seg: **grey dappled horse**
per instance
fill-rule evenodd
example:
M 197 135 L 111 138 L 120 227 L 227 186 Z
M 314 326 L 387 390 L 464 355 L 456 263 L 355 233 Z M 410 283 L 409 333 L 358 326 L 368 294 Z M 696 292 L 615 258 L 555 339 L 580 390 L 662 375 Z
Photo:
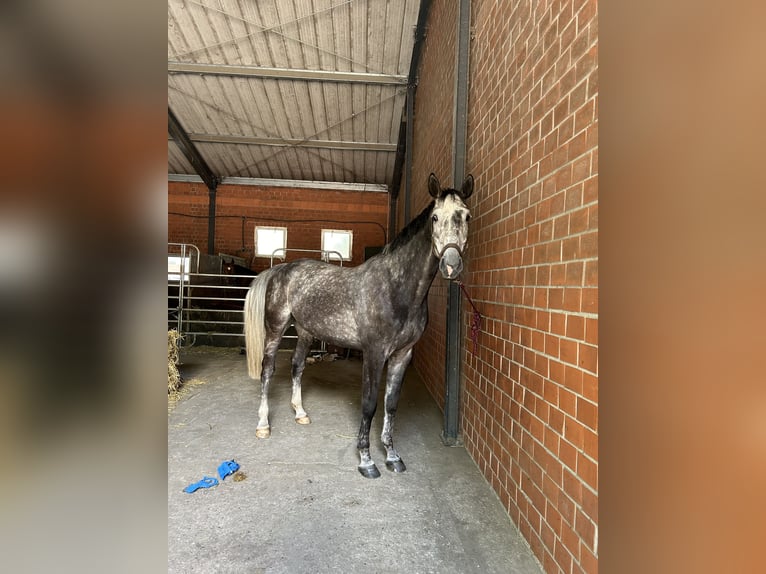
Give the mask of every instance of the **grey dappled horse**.
M 403 472 L 406 467 L 393 445 L 392 430 L 404 372 L 410 361 L 413 347 L 423 334 L 428 318 L 427 295 L 438 268 L 446 279 L 456 279 L 462 270 L 462 252 L 467 240 L 469 211 L 464 202 L 473 193 L 474 179 L 470 174 L 459 189 L 441 189 L 437 177 L 431 173 L 427 187 L 434 199 L 382 252 L 356 267 L 341 267 L 320 261 L 304 259 L 278 265 L 261 273 L 252 283 L 245 301 L 245 330 L 249 377 L 261 380 L 261 400 L 256 436 L 263 439 L 269 436 L 268 405 L 269 384 L 274 372 L 276 354 L 282 337 L 292 320 L 299 336 L 292 359 L 292 404 L 298 424 L 308 424 L 310 420 L 302 405 L 301 378 L 309 348 L 314 338 L 342 347 L 363 351 L 362 416 L 357 445 L 360 456 L 359 472 L 367 478 L 378 478 L 380 474 L 370 455 L 369 431 L 376 410 L 379 385 L 386 364 L 385 416 L 381 438 L 387 452 L 386 467 L 392 471 Z

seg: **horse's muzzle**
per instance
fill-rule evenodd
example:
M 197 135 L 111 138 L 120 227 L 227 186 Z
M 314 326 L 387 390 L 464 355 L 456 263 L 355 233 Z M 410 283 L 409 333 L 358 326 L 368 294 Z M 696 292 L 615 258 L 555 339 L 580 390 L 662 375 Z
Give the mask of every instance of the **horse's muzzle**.
M 447 246 L 444 250 L 439 262 L 439 269 L 442 275 L 446 279 L 453 280 L 459 276 L 463 268 L 462 256 L 456 246 Z

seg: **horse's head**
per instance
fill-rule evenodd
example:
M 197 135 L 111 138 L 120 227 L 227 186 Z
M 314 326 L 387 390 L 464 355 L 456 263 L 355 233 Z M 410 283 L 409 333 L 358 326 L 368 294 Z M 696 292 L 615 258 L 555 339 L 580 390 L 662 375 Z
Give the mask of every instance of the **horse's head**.
M 474 181 L 472 175 L 467 176 L 460 190 L 454 189 L 441 189 L 438 178 L 432 173 L 429 177 L 428 184 L 429 192 L 435 199 L 434 207 L 431 213 L 432 231 L 432 246 L 434 255 L 439 259 L 439 270 L 444 278 L 452 280 L 459 276 L 463 268 L 462 255 L 467 239 L 470 214 L 464 202 L 470 197 L 473 192 Z

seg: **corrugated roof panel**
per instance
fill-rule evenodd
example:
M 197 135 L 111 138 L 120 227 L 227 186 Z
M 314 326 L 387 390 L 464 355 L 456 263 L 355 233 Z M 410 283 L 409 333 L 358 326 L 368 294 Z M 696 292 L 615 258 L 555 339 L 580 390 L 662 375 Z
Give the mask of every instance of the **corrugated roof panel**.
M 406 88 L 391 85 L 379 86 L 341 84 L 322 84 L 314 82 L 286 81 L 259 78 L 247 79 L 241 78 L 179 75 L 169 78 L 169 101 L 189 133 L 248 135 L 281 138 L 360 141 L 396 143 L 396 134 L 392 134 L 390 117 L 394 107 L 401 107 Z M 344 103 L 346 113 L 341 115 L 340 102 Z M 387 119 L 382 124 L 380 117 Z
M 346 71 L 407 76 L 420 0 L 210 0 L 168 0 L 168 56 L 171 61 L 212 65 L 232 65 L 305 70 Z M 168 75 L 168 102 L 188 133 L 213 136 L 239 136 L 275 139 L 397 143 L 406 87 L 402 85 L 328 81 L 322 78 L 297 79 L 230 76 L 204 69 L 206 75 L 195 75 L 183 70 Z M 390 184 L 396 152 L 382 151 L 298 148 L 232 143 L 196 142 L 214 172 L 221 176 L 372 182 Z M 169 171 L 188 173 L 191 167 L 176 146 L 169 144 Z
M 263 66 L 407 74 L 413 41 L 413 32 L 420 0 L 343 0 L 259 0 L 255 2 L 236 0 L 168 0 L 168 23 L 169 59 L 191 62 L 211 62 Z M 381 54 L 383 49 L 392 53 L 383 58 Z
M 227 177 L 240 177 L 286 179 L 317 181 L 332 181 L 358 183 L 376 183 L 386 178 L 393 169 L 394 155 L 386 152 L 284 147 L 197 142 L 197 147 L 214 173 L 225 173 Z M 175 143 L 168 141 L 168 160 L 170 173 L 187 174 L 195 174 L 194 170 Z
M 174 140 L 168 139 L 168 165 L 169 173 L 188 174 L 194 174 L 195 172 L 193 167 L 186 158 Z

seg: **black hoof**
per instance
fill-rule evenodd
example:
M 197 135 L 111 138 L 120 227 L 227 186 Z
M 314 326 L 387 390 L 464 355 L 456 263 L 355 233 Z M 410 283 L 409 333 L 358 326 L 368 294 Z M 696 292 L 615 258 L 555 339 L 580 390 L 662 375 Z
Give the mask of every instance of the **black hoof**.
M 391 471 L 398 473 L 404 472 L 407 468 L 401 459 L 391 461 L 386 460 L 386 467 Z
M 366 478 L 377 478 L 381 476 L 377 466 L 373 464 L 369 466 L 358 466 L 358 471 Z

